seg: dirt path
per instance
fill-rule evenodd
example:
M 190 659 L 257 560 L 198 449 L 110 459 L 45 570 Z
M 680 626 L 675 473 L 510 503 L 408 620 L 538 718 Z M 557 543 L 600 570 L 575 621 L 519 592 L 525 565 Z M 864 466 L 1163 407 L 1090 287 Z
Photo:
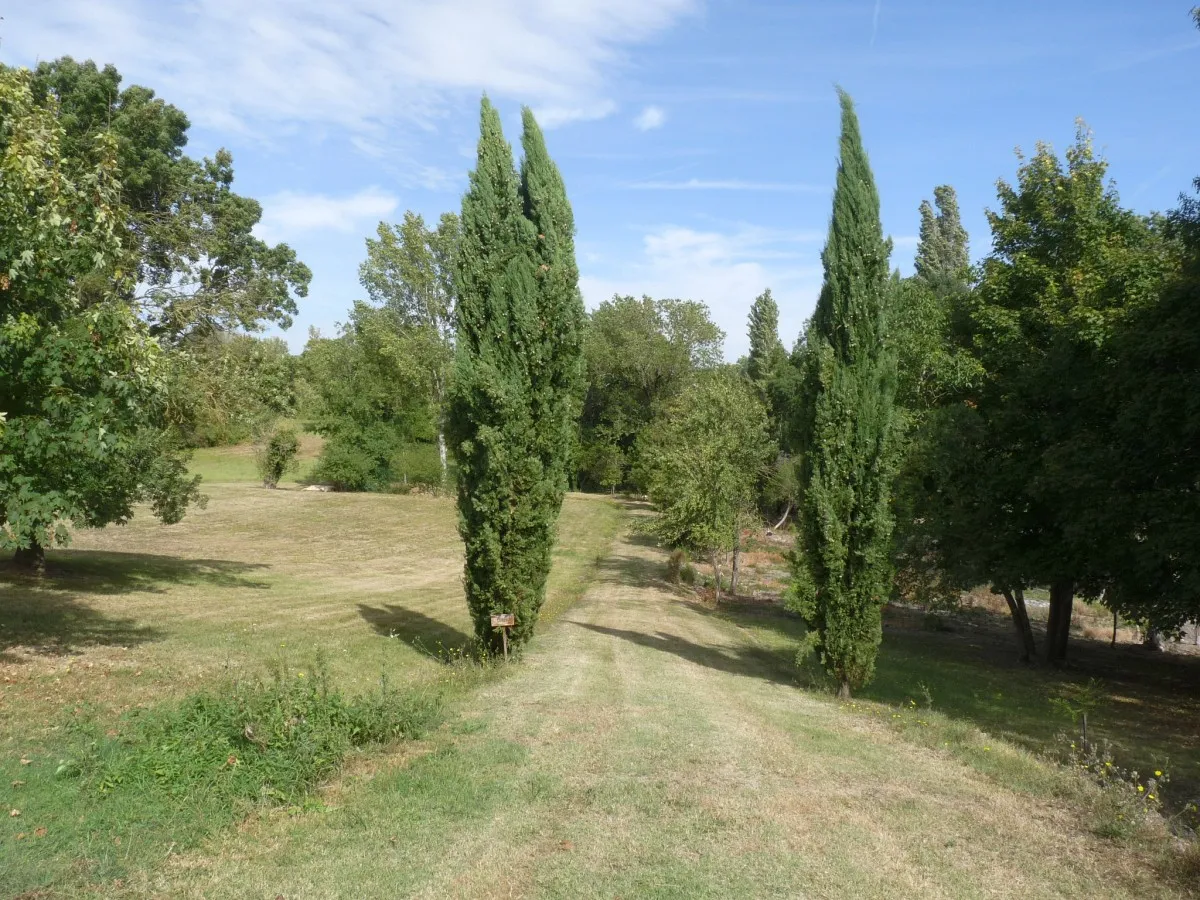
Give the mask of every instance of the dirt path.
M 585 599 L 543 636 L 516 673 L 473 696 L 459 721 L 423 757 L 347 789 L 340 808 L 315 816 L 277 819 L 200 859 L 184 860 L 148 889 L 207 896 L 636 897 L 1145 897 L 1165 895 L 1151 873 L 1122 861 L 1120 851 L 1090 835 L 1060 805 L 1009 792 L 948 756 L 912 745 L 875 721 L 794 686 L 789 658 L 661 583 L 664 554 L 635 537 L 620 539 Z

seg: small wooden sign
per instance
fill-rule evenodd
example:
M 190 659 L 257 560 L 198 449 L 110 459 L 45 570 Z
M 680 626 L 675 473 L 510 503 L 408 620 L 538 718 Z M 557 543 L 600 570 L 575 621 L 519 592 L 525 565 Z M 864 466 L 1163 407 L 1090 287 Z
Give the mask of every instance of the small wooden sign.
M 511 627 L 515 626 L 515 614 L 495 614 L 491 616 L 491 623 L 492 627 L 501 629 L 504 654 L 506 662 L 508 658 L 507 635 L 507 629 Z

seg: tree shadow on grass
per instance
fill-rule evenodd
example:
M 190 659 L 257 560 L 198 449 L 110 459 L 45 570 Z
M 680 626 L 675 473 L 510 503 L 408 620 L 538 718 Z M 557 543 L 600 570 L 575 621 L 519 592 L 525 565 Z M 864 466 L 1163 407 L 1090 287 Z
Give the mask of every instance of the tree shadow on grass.
M 579 627 L 628 641 L 637 645 L 669 653 L 701 666 L 732 674 L 763 679 L 774 683 L 791 685 L 795 683 L 795 668 L 788 653 L 750 645 L 733 645 L 717 646 L 694 643 L 676 635 L 660 631 L 654 633 L 617 629 L 589 623 L 573 622 Z
M 88 596 L 166 592 L 171 585 L 192 584 L 241 589 L 264 589 L 270 585 L 244 577 L 245 572 L 268 568 L 263 564 L 98 551 L 54 551 L 47 555 L 46 574 L 38 579 L 14 568 L 7 560 L 0 561 L 0 662 L 16 662 L 23 658 L 11 652 L 14 647 L 25 647 L 37 654 L 54 655 L 70 654 L 88 646 L 128 646 L 160 639 L 166 634 L 161 629 L 141 624 L 134 618 L 109 616 L 88 603 Z
M 270 587 L 268 583 L 247 578 L 247 573 L 269 569 L 268 564 L 151 554 L 98 551 L 57 550 L 47 553 L 45 577 L 32 579 L 10 564 L 0 563 L 0 584 L 18 585 L 40 592 L 114 595 L 128 593 L 165 593 L 172 585 L 197 585 L 221 588 L 264 589 Z
M 358 607 L 360 616 L 380 635 L 396 638 L 413 645 L 426 652 L 436 654 L 442 649 L 449 651 L 459 650 L 467 646 L 471 639 L 467 634 L 451 625 L 412 609 L 394 604 L 386 604 L 376 607 L 360 603 Z

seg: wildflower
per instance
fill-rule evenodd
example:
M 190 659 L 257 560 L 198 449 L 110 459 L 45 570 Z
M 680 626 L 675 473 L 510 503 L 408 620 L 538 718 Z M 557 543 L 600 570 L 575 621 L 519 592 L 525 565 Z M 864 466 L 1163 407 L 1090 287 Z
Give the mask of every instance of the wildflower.
M 1147 799 L 1151 800 L 1155 800 L 1155 795 L 1153 794 L 1147 794 Z
M 1139 785 L 1138 784 L 1137 789 L 1139 793 L 1144 792 L 1145 789 L 1143 785 Z
M 302 678 L 306 677 L 304 672 L 300 670 L 297 674 L 297 678 Z
M 1154 773 L 1156 777 L 1161 777 L 1163 773 L 1162 772 L 1161 770 L 1155 770 L 1155 773 Z

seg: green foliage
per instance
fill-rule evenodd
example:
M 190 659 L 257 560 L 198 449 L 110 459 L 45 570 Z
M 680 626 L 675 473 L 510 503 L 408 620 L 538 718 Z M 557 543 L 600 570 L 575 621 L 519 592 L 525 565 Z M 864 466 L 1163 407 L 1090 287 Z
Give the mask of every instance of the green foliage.
M 182 111 L 156 97 L 153 90 L 137 85 L 120 90 L 121 76 L 112 65 L 100 69 L 91 61 L 80 63 L 65 57 L 38 65 L 31 87 L 39 102 L 52 98 L 61 110 L 61 152 L 72 165 L 85 162 L 91 154 L 95 134 L 104 133 L 113 138 L 117 178 L 122 186 L 120 210 L 112 210 L 123 226 L 120 231 L 125 268 L 133 276 L 123 281 L 122 297 L 135 305 L 155 336 L 174 344 L 192 332 L 258 328 L 265 321 L 287 327 L 296 311 L 295 298 L 305 296 L 311 274 L 285 243 L 271 246 L 251 234 L 262 215 L 259 203 L 232 192 L 232 156 L 222 148 L 211 159 L 195 160 L 183 154 L 190 122 Z
M 179 703 L 153 708 L 131 722 L 120 739 L 100 748 L 95 761 L 79 760 L 79 769 L 101 797 L 120 792 L 161 794 L 182 805 L 197 803 L 235 813 L 256 801 L 295 802 L 338 769 L 344 756 L 354 748 L 420 737 L 438 719 L 438 704 L 431 697 L 405 695 L 382 683 L 377 692 L 349 700 L 331 686 L 323 666 L 289 670 L 279 661 L 266 681 L 233 683 L 220 692 L 194 695 Z
M 510 638 L 519 647 L 532 636 L 543 600 L 557 518 L 566 484 L 565 468 L 570 418 L 576 397 L 578 324 L 581 314 L 573 254 L 573 225 L 561 179 L 545 152 L 531 116 L 525 115 L 526 166 L 519 180 L 497 111 L 483 98 L 477 161 L 462 208 L 462 235 L 455 263 L 457 314 L 455 371 L 448 420 L 451 443 L 459 468 L 458 491 L 459 528 L 466 547 L 465 583 L 468 604 L 479 643 L 494 653 L 499 647 L 499 637 L 489 624 L 492 613 L 513 613 L 517 619 Z
M 947 184 L 934 188 L 934 202 L 937 208 L 936 214 L 928 201 L 922 201 L 920 208 L 921 219 L 918 250 L 915 261 L 916 276 L 930 284 L 935 284 L 964 279 L 969 264 L 968 237 L 962 225 L 955 190 Z
M 581 422 L 580 480 L 586 485 L 610 487 L 631 483 L 635 478 L 637 440 L 645 427 L 701 372 L 721 365 L 723 333 L 711 320 L 706 305 L 695 301 L 614 296 L 591 313 L 584 343 L 587 378 Z
M 814 630 L 826 669 L 840 682 L 843 695 L 871 680 L 881 636 L 881 610 L 890 590 L 891 490 L 897 455 L 896 362 L 887 340 L 888 305 L 893 293 L 888 281 L 889 243 L 883 238 L 879 215 L 879 201 L 850 98 L 841 91 L 842 119 L 841 149 L 829 236 L 823 255 L 825 281 L 806 337 L 806 379 L 800 428 L 803 449 L 802 498 L 791 602 Z
M 396 227 L 380 222 L 375 240 L 367 239 L 367 260 L 359 267 L 360 281 L 373 302 L 389 313 L 398 334 L 403 336 L 412 356 L 425 371 L 424 380 L 436 421 L 437 436 L 441 461 L 441 483 L 446 483 L 447 471 L 444 437 L 444 422 L 447 388 L 453 357 L 454 306 L 453 267 L 461 229 L 458 216 L 452 213 L 443 214 L 436 229 L 427 228 L 421 215 L 406 212 L 402 223 Z
M 524 214 L 533 226 L 537 287 L 537 313 L 541 328 L 531 387 L 531 413 L 536 432 L 537 448 L 546 478 L 551 480 L 545 514 L 553 521 L 557 520 L 574 458 L 584 382 L 583 338 L 586 315 L 578 285 L 579 275 L 574 246 L 575 222 L 561 174 L 548 153 L 542 133 L 531 110 L 524 107 L 520 185 Z
M 190 447 L 241 444 L 276 418 L 296 415 L 296 385 L 298 359 L 292 356 L 285 342 L 277 338 L 262 339 L 250 335 L 219 332 L 186 340 L 169 355 L 170 379 L 168 393 L 170 402 L 169 417 Z
M 753 303 L 748 318 L 749 352 L 746 362 L 746 373 L 764 402 L 769 402 L 768 384 L 777 376 L 779 371 L 787 362 L 787 354 L 779 337 L 778 324 L 778 305 L 767 288 Z
M 1110 494 L 1095 514 L 1100 521 L 1096 531 L 1107 535 L 1106 555 L 1114 572 L 1104 603 L 1126 617 L 1144 620 L 1165 631 L 1200 617 L 1200 498 L 1200 466 L 1194 449 L 1200 445 L 1200 202 L 1186 196 L 1167 224 L 1168 236 L 1182 249 L 1183 267 L 1166 283 L 1157 301 L 1134 310 L 1115 331 L 1112 343 L 1113 372 L 1092 394 L 1099 421 L 1108 425 L 1108 453 L 1090 458 L 1089 464 L 1101 466 Z
M 666 546 L 692 551 L 711 559 L 716 579 L 720 578 L 720 557 L 740 547 L 740 530 L 756 518 L 759 481 L 774 452 L 765 409 L 745 380 L 732 369 L 722 369 L 701 375 L 669 405 L 658 420 L 644 432 L 638 447 L 643 482 L 659 514 L 646 525 Z
M 63 129 L 53 108 L 34 102 L 29 72 L 0 68 L 0 416 L 0 548 L 25 551 L 36 566 L 44 545 L 69 541 L 69 526 L 99 526 L 129 519 L 134 503 L 148 501 L 165 522 L 179 521 L 188 503 L 198 499 L 197 479 L 187 478 L 185 461 L 165 427 L 166 374 L 161 351 L 127 303 L 113 297 L 111 286 L 129 278 L 120 270 L 114 145 L 108 134 L 97 137 L 91 161 L 62 159 Z
M 303 378 L 309 395 L 305 417 L 310 428 L 328 438 L 312 477 L 346 490 L 388 490 L 406 474 L 393 465 L 406 447 L 435 440 L 440 412 L 434 401 L 433 381 L 437 369 L 429 363 L 443 351 L 432 330 L 406 328 L 400 313 L 390 306 L 376 307 L 357 302 L 340 336 L 332 339 L 312 334 L 301 359 Z M 428 476 L 430 485 L 442 483 L 441 469 Z
M 287 427 L 278 427 L 271 430 L 256 450 L 256 463 L 265 487 L 274 489 L 285 474 L 298 468 L 297 456 L 300 448 L 299 438 L 294 428 Z
M 1094 156 L 1089 135 L 1081 129 L 1063 164 L 1045 144 L 1019 169 L 1017 186 L 999 183 L 1000 211 L 990 213 L 994 250 L 984 263 L 978 288 L 969 295 L 964 325 L 965 344 L 981 376 L 934 417 L 926 465 L 927 503 L 918 512 L 947 568 L 958 582 L 1018 589 L 1037 583 L 1052 585 L 1052 611 L 1046 656 L 1056 662 L 1065 656 L 1072 595 L 1077 589 L 1094 596 L 1110 580 L 1115 561 L 1114 538 L 1133 540 L 1130 522 L 1113 518 L 1123 505 L 1111 490 L 1117 468 L 1112 462 L 1109 413 L 1096 396 L 1111 389 L 1113 339 L 1134 312 L 1153 305 L 1173 264 L 1157 225 L 1120 207 L 1116 194 L 1104 184 L 1105 163 Z

